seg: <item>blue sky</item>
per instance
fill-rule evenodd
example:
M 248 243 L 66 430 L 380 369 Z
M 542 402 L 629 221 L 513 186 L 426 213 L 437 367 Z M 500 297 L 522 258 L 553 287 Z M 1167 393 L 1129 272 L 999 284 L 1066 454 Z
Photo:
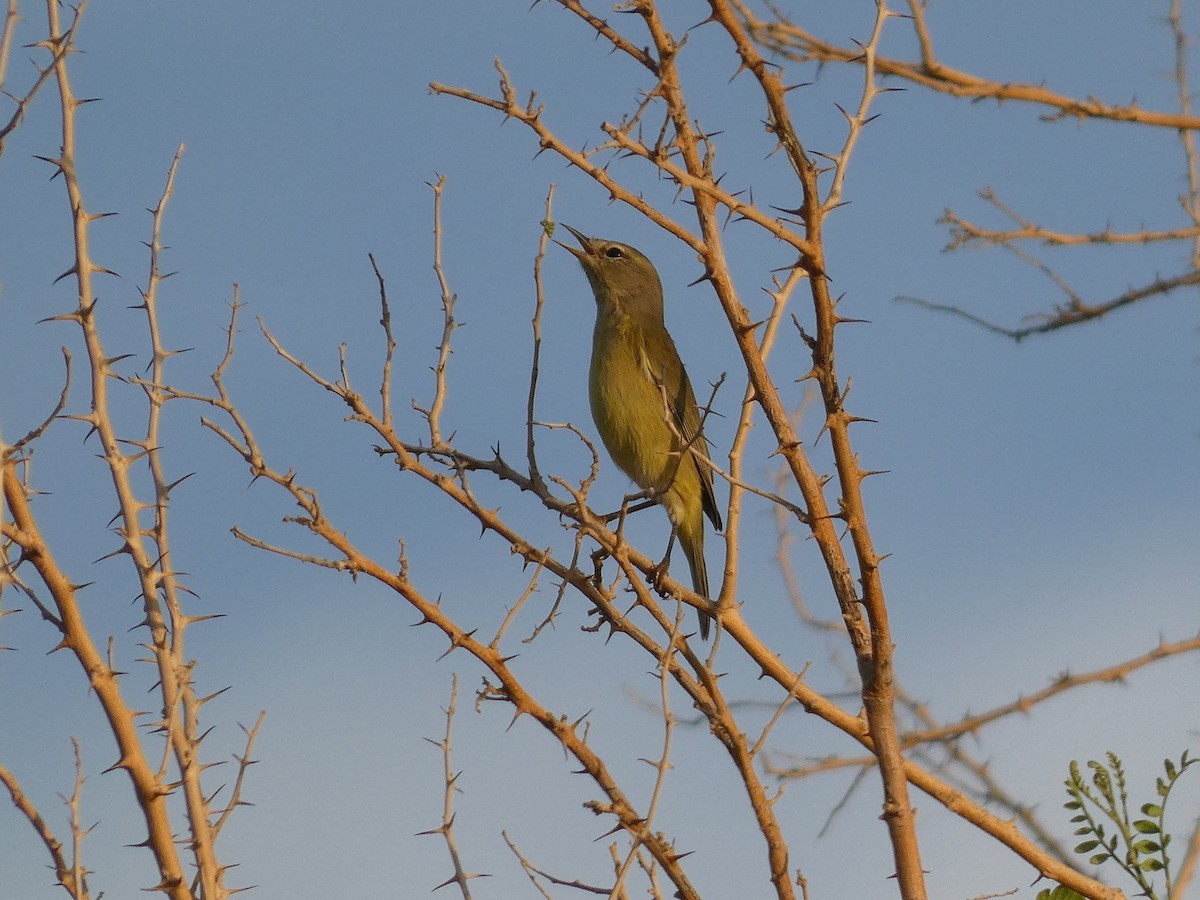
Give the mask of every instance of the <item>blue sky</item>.
M 374 391 L 382 350 L 371 251 L 388 280 L 397 326 L 397 422 L 418 435 L 408 400 L 428 403 L 440 323 L 428 182 L 446 175 L 444 265 L 459 302 L 446 424 L 464 449 L 523 448 L 534 255 L 550 183 L 558 221 L 637 246 L 656 263 L 666 288 L 669 325 L 698 387 L 731 372 L 709 429 L 718 458 L 727 451 L 740 395 L 736 351 L 714 296 L 698 285 L 695 256 L 547 153 L 514 121 L 427 90 L 431 80 L 493 93 L 498 55 L 523 96 L 535 89 L 551 126 L 573 146 L 599 141 L 598 124 L 628 111 L 644 79 L 553 4 L 174 4 L 130 2 L 89 7 L 72 65 L 77 94 L 103 99 L 80 110 L 80 170 L 90 208 L 121 214 L 93 227 L 94 257 L 122 275 L 99 286 L 111 353 L 144 352 L 136 286 L 145 283 L 150 216 L 177 144 L 187 144 L 165 230 L 164 326 L 178 384 L 200 390 L 221 352 L 233 282 L 247 305 L 230 385 L 277 467 L 295 467 L 346 531 L 385 561 L 405 540 L 415 582 L 467 623 L 494 630 L 527 581 L 507 547 L 374 455 L 363 429 L 342 422 L 343 409 L 280 362 L 257 333 L 256 315 L 295 353 L 330 375 L 344 341 L 358 389 Z M 1050 282 L 1001 251 L 944 252 L 943 209 L 1000 226 L 975 193 L 988 185 L 1022 213 L 1064 231 L 1182 226 L 1183 166 L 1177 135 L 1106 123 L 1042 122 L 1030 106 L 966 103 L 912 89 L 880 96 L 827 234 L 830 271 L 847 315 L 871 321 L 840 332 L 839 372 L 854 379 L 851 411 L 879 422 L 854 433 L 865 467 L 890 472 L 867 483 L 867 506 L 890 600 L 900 678 L 941 717 L 982 710 L 1040 688 L 1059 673 L 1108 664 L 1196 632 L 1200 485 L 1195 294 L 1179 292 L 1073 330 L 1016 344 L 894 299 L 920 295 L 1011 324 L 1059 299 Z M 229 527 L 311 547 L 278 521 L 293 510 L 197 425 L 198 409 L 173 406 L 166 444 L 176 473 L 197 473 L 175 501 L 176 548 L 202 611 L 226 615 L 189 633 L 202 688 L 234 687 L 210 707 L 213 758 L 241 751 L 238 724 L 268 710 L 247 799 L 223 840 L 232 885 L 258 884 L 257 897 L 424 896 L 450 873 L 440 840 L 413 835 L 438 823 L 441 757 L 423 738 L 441 736 L 452 671 L 462 683 L 455 749 L 462 790 L 457 828 L 477 896 L 533 896 L 499 834 L 504 828 L 536 862 L 564 877 L 606 878 L 605 825 L 580 806 L 596 795 L 537 728 L 492 705 L 473 711 L 480 669 L 457 654 L 382 589 L 259 554 L 231 538 Z M 93 888 L 124 897 L 153 881 L 127 797 L 93 698 L 46 626 L 30 609 L 1 621 L 0 755 L 63 833 L 73 734 L 83 740 Z M 1165 3 L 1079 2 L 936 5 L 929 14 L 944 61 L 980 74 L 1160 109 L 1174 107 Z M 10 441 L 46 414 L 60 390 L 60 344 L 79 344 L 71 325 L 35 323 L 72 303 L 70 280 L 51 285 L 71 259 L 65 194 L 43 161 L 58 145 L 55 95 L 46 92 L 0 158 L 0 426 Z M 1148 789 L 1162 760 L 1195 743 L 1195 660 L 1184 657 L 1110 688 L 1090 687 L 981 733 L 978 753 L 1065 836 L 1061 786 L 1068 761 L 1116 750 Z M 647 796 L 662 723 L 632 698 L 658 696 L 646 659 L 580 630 L 587 610 L 572 600 L 556 628 L 522 651 L 521 670 L 547 706 L 575 716 L 592 709 L 592 741 L 609 751 L 639 803 Z M 110 552 L 112 499 L 94 489 L 103 472 L 79 424 L 59 422 L 37 452 L 38 514 L 81 580 L 96 581 L 87 612 L 133 661 L 136 588 Z M 768 896 L 760 849 L 728 766 L 704 729 L 681 729 L 661 828 L 695 851 L 688 868 L 706 897 Z M 834 774 L 790 786 L 777 809 L 815 897 L 892 895 L 875 780 L 861 787 L 825 837 L 816 836 L 850 779 Z M 694 114 L 720 136 L 718 162 L 763 205 L 793 206 L 798 195 L 760 126 L 761 107 L 715 28 L 694 30 L 681 63 Z M 548 256 L 539 418 L 590 428 L 584 369 L 594 306 L 581 272 L 566 252 Z M 839 690 L 848 650 L 804 629 L 790 611 L 777 574 L 771 510 L 747 505 L 740 593 L 747 615 L 817 687 Z M 1029 885 L 1033 871 L 915 794 L 932 897 L 965 897 Z M 1054 251 L 1047 257 L 1095 301 L 1188 265 L 1187 246 Z M 861 73 L 832 67 L 797 71 L 792 111 L 810 148 L 835 153 L 845 132 L 835 104 L 856 105 Z M 0 807 L 0 897 L 58 897 L 27 824 Z M 771 270 L 791 261 L 779 246 L 736 224 L 725 235 L 743 303 L 762 313 Z M 868 37 L 874 5 L 797 3 L 791 13 L 835 41 Z M 778 754 L 853 752 L 850 742 L 795 714 L 775 734 Z M 794 556 L 808 604 L 829 618 L 835 607 L 814 549 L 797 541 Z M 479 486 L 546 543 L 565 549 L 570 537 L 520 497 Z M 785 331 L 772 362 L 786 398 L 803 399 L 804 345 Z M 615 161 L 611 172 L 688 222 L 690 209 L 634 161 Z M 578 479 L 587 460 L 567 436 L 549 432 L 540 444 L 545 469 Z M 777 464 L 761 424 L 746 455 L 747 476 L 765 481 Z M 761 687 L 726 647 L 729 695 L 761 697 Z M 631 533 L 654 553 L 666 538 L 664 517 L 643 512 Z M 614 508 L 629 485 L 605 459 L 596 505 Z M 44 12 L 27 2 L 18 45 L 41 38 Z M 885 32 L 884 53 L 906 55 L 913 44 L 898 19 Z M 693 3 L 664 12 L 676 34 L 706 15 Z M 16 52 L 7 88 L 21 91 L 34 50 Z M 1194 809 L 1195 785 L 1178 807 L 1180 833 Z M 123 395 L 131 429 L 141 422 L 133 389 Z M 543 613 L 554 593 L 546 582 L 531 608 Z M 611 19 L 642 43 L 633 16 Z M 724 546 L 710 537 L 710 570 Z

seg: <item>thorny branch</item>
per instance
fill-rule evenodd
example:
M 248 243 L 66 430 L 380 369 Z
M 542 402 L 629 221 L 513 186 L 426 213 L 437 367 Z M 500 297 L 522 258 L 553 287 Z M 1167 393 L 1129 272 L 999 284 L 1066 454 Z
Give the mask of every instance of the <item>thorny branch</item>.
M 68 378 L 54 415 L 83 422 L 97 439 L 119 510 L 111 522 L 120 543 L 109 555 L 129 558 L 139 587 L 143 618 L 134 626 L 148 629 L 149 637 L 141 646 L 149 650 L 163 709 L 152 725 L 163 738 L 162 762 L 153 767 L 139 731 L 143 715 L 126 701 L 113 638 L 103 651 L 87 625 L 78 595 L 86 586 L 69 577 L 40 528 L 32 502 L 36 494 L 24 450 L 45 435 L 50 418 L 5 452 L 2 461 L 4 505 L 5 579 L 21 587 L 59 634 L 57 646 L 74 656 L 100 706 L 117 745 L 118 759 L 110 768 L 126 772 L 148 834 L 141 844 L 153 853 L 160 881 L 151 888 L 178 900 L 219 900 L 230 895 L 214 848 L 217 829 L 200 776 L 207 767 L 198 757 L 206 732 L 200 725 L 199 710 L 218 692 L 199 698 L 192 682 L 193 661 L 185 656 L 184 633 L 189 625 L 210 617 L 184 614 L 180 597 L 188 592 L 173 564 L 168 516 L 172 492 L 186 477 L 169 480 L 161 447 L 162 410 L 169 396 L 163 388 L 166 361 L 178 352 L 164 345 L 157 310 L 158 287 L 169 275 L 160 270 L 163 219 L 183 150 L 180 146 L 153 214 L 149 274 L 139 307 L 145 311 L 151 358 L 146 378 L 124 378 L 114 366 L 126 357 L 107 354 L 101 335 L 95 276 L 113 273 L 92 259 L 90 226 L 109 215 L 88 210 L 76 160 L 77 111 L 90 101 L 75 96 L 68 68 L 86 2 L 74 8 L 70 26 L 62 28 L 58 0 L 46 0 L 49 37 L 35 45 L 53 56 L 5 132 L 19 124 L 24 105 L 45 80 L 52 78 L 58 89 L 62 141 L 57 157 L 42 157 L 61 178 L 69 205 L 75 258 L 60 278 L 74 278 L 75 308 L 48 319 L 80 327 L 86 356 L 83 366 L 90 394 L 85 412 L 65 414 L 71 370 L 67 353 Z M 69 800 L 74 845 L 69 871 L 64 871 L 51 835 L 29 811 L 25 813 L 49 849 L 62 885 L 76 897 L 87 896 L 80 844 L 87 831 L 81 823 L 79 802 L 83 776 L 81 748 L 76 744 L 77 777 Z M 130 383 L 139 385 L 147 403 L 144 435 L 121 437 L 116 423 L 123 420 L 118 391 Z M 37 575 L 49 596 L 45 602 L 19 580 L 7 554 L 11 547 Z M 196 873 L 190 888 L 185 879 L 179 849 L 187 850 Z M 179 796 L 187 825 L 172 823 L 170 796 Z M 16 6 L 10 3 L 0 54 L 6 55 Z M 148 474 L 154 499 L 143 500 L 136 485 L 142 471 Z M 188 834 L 187 842 L 176 841 L 179 832 Z M 22 464 L 27 478 L 17 477 Z
M 977 224 L 948 208 L 940 223 L 950 227 L 949 251 L 976 244 L 1007 249 L 1052 278 L 1068 299 L 1044 312 L 1028 316 L 1028 325 L 1002 326 L 989 316 L 972 312 L 959 302 L 947 303 L 907 296 L 898 299 L 964 319 L 991 332 L 1016 341 L 1098 319 L 1125 307 L 1199 285 L 1200 281 L 1200 169 L 1194 137 L 1200 120 L 1193 112 L 1187 55 L 1191 39 L 1183 28 L 1181 0 L 1171 0 L 1166 21 L 1170 27 L 1179 111 L 1145 110 L 1134 101 L 1126 105 L 1107 103 L 1094 97 L 1074 98 L 1037 85 L 1012 80 L 983 78 L 944 64 L 937 55 L 924 1 L 907 0 L 907 16 L 918 45 L 918 60 L 904 60 L 873 53 L 859 45 L 842 46 L 824 39 L 791 19 L 772 5 L 772 19 L 761 18 L 744 0 L 734 0 L 738 14 L 753 39 L 778 57 L 800 64 L 848 63 L 885 76 L 957 97 L 1028 103 L 1049 110 L 1042 118 L 1051 122 L 1069 118 L 1121 122 L 1137 126 L 1177 130 L 1183 151 L 1187 190 L 1177 201 L 1189 224 L 1124 232 L 1109 227 L 1073 234 L 1048 227 L 1007 207 L 990 188 L 979 196 L 1016 224 L 1017 228 L 991 229 Z M 1188 271 L 1132 285 L 1114 296 L 1086 301 L 1059 276 L 1051 274 L 1047 264 L 1019 247 L 1024 243 L 1037 243 L 1050 247 L 1109 245 L 1149 245 L 1182 241 L 1190 243 Z

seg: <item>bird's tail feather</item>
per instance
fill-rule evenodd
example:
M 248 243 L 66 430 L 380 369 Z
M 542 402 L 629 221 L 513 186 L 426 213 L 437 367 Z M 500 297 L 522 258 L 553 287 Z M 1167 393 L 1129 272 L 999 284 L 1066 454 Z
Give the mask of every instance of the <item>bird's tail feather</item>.
M 703 523 L 695 536 L 678 533 L 679 542 L 688 561 L 694 591 L 706 599 L 711 599 L 710 595 L 706 565 L 703 548 Z M 699 611 L 699 632 L 702 640 L 707 640 L 710 632 L 711 617 L 703 611 Z

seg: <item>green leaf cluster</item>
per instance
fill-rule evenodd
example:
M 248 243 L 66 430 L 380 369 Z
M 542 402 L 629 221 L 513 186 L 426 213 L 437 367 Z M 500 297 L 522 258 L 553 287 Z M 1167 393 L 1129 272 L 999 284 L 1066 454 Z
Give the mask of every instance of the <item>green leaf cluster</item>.
M 1184 752 L 1178 764 L 1169 759 L 1164 760 L 1164 774 L 1156 779 L 1157 802 L 1148 802 L 1139 806 L 1140 817 L 1130 815 L 1125 772 L 1121 759 L 1109 750 L 1104 763 L 1092 759 L 1086 763 L 1091 777 L 1086 779 L 1078 761 L 1071 761 L 1066 787 L 1070 799 L 1063 806 L 1073 813 L 1070 821 L 1077 826 L 1073 834 L 1084 839 L 1074 847 L 1075 852 L 1087 855 L 1090 864 L 1098 866 L 1111 861 L 1121 867 L 1139 885 L 1141 895 L 1154 900 L 1160 898 L 1151 875 L 1162 873 L 1165 884 L 1163 898 L 1172 898 L 1171 861 L 1167 851 L 1172 836 L 1165 830 L 1165 811 L 1169 794 L 1180 776 L 1197 761 Z M 1039 893 L 1038 900 L 1075 900 L 1081 896 L 1068 888 L 1059 886 Z
M 1084 896 L 1070 888 L 1060 885 L 1052 889 L 1046 889 L 1038 893 L 1036 900 L 1087 900 Z

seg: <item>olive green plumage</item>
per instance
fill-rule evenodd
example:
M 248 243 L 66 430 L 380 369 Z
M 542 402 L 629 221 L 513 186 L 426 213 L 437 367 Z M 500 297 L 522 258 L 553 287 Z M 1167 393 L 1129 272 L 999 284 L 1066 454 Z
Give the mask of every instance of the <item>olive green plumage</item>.
M 562 245 L 578 258 L 596 297 L 596 315 L 589 379 L 591 413 L 604 445 L 619 468 L 641 489 L 657 491 L 688 561 L 695 592 L 711 600 L 704 553 L 704 514 L 719 532 L 723 528 L 714 493 L 711 470 L 682 449 L 687 446 L 706 461 L 708 456 L 695 395 L 674 343 L 665 326 L 662 285 L 652 263 L 636 249 L 617 242 L 587 237 L 566 225 L 582 249 Z M 700 635 L 708 639 L 710 616 L 700 613 Z

